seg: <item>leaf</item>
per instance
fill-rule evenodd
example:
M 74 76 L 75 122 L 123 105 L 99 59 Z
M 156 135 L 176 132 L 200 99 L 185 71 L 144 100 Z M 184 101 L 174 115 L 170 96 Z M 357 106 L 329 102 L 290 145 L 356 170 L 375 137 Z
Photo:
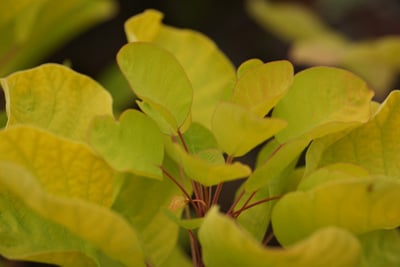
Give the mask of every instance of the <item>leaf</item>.
M 400 111 L 400 92 L 394 90 L 380 107 L 379 111 L 371 121 L 343 136 L 333 137 L 320 139 L 310 146 L 306 157 L 309 170 L 338 162 L 345 162 L 359 165 L 363 167 L 372 174 L 381 175 L 386 175 L 392 177 L 400 178 L 400 168 L 398 163 L 400 159 L 400 153 L 399 155 L 400 146 L 397 133 L 399 131 Z
M 260 117 L 238 105 L 227 102 L 221 102 L 216 109 L 212 121 L 212 130 L 221 149 L 231 156 L 235 157 L 244 155 L 256 146 L 271 137 L 285 127 L 286 123 L 281 120 L 267 118 L 265 119 Z
M 169 219 L 164 212 L 170 202 L 172 197 L 180 193 L 179 190 L 169 179 L 165 178 L 161 181 L 153 180 L 129 174 L 126 174 L 123 178 L 121 189 L 113 205 L 113 209 L 124 216 L 126 219 L 138 233 L 138 238 L 142 244 L 145 257 L 147 262 L 153 266 L 162 266 L 162 263 L 167 259 L 174 248 L 175 248 L 178 235 L 178 225 Z M 170 163 L 163 163 L 165 165 Z
M 308 238 L 294 245 L 284 249 L 270 248 L 265 248 L 250 237 L 248 233 L 239 228 L 233 220 L 226 216 L 219 213 L 215 207 L 208 212 L 202 225 L 199 231 L 199 237 L 203 252 L 203 257 L 205 265 L 209 267 L 231 266 L 234 267 L 244 266 L 261 267 L 277 266 L 281 267 L 298 266 L 333 266 L 338 267 L 359 266 L 360 256 L 360 246 L 355 237 L 354 237 L 346 231 L 339 228 L 330 227 L 318 231 Z
M 253 68 L 258 67 L 264 64 L 262 60 L 255 58 L 253 59 L 251 59 L 247 60 L 240 65 L 237 70 L 237 77 L 238 79 L 242 77 L 247 71 L 252 69 Z
M 298 186 L 298 190 L 306 191 L 312 188 L 321 184 L 335 180 L 356 178 L 363 177 L 368 177 L 369 175 L 367 170 L 357 165 L 345 163 L 338 163 L 323 167 L 302 178 L 302 179 Z
M 171 129 L 175 132 L 183 124 L 190 112 L 193 94 L 191 84 L 184 70 L 174 56 L 165 50 L 152 44 L 144 43 L 130 43 L 121 48 L 117 56 L 117 61 L 120 68 L 127 79 L 136 95 L 153 108 L 159 107 L 171 114 L 174 121 L 167 120 L 170 124 Z M 165 114 L 158 109 L 155 110 L 165 119 Z
M 272 3 L 262 0 L 252 0 L 247 2 L 247 9 L 252 18 L 262 26 L 282 39 L 288 41 L 292 41 L 308 39 L 320 36 L 329 33 L 330 31 L 311 11 L 296 3 Z
M 54 230 L 54 234 L 63 233 L 58 239 L 61 245 L 75 240 L 61 239 L 68 236 L 69 233 L 99 249 L 109 258 L 108 263 L 114 263 L 118 266 L 144 266 L 142 252 L 136 234 L 130 226 L 118 215 L 105 207 L 77 199 L 62 197 L 43 191 L 33 176 L 17 165 L 5 162 L 1 162 L 0 167 L 1 171 L 0 180 L 2 192 L 8 192 L 8 197 L 14 198 L 38 215 L 40 219 L 48 220 L 58 225 Z M 38 233 L 30 232 L 29 239 L 36 235 L 40 238 L 45 229 L 48 237 L 52 229 L 40 228 Z M 33 219 L 34 229 L 38 227 L 46 227 L 46 225 L 40 226 L 40 220 Z M 79 250 L 79 247 L 75 248 L 72 242 L 73 247 L 69 249 Z M 24 229 L 21 224 L 20 229 Z
M 400 257 L 398 252 L 400 251 L 400 235 L 398 230 L 392 229 L 394 230 L 381 230 L 367 233 L 360 236 L 359 237 L 365 259 L 365 266 L 377 266 L 394 267 L 399 266 L 400 262 Z
M 4 20 L 0 19 L 0 33 L 2 37 L 2 41 L 0 44 L 0 76 L 8 75 L 11 72 L 31 67 L 43 60 L 45 56 L 51 54 L 55 49 L 68 40 L 94 25 L 110 17 L 116 13 L 117 9 L 117 2 L 113 0 L 72 0 L 59 3 L 54 1 L 46 0 L 29 1 L 25 0 L 5 0 L 0 2 L 0 10 L 7 10 Z M 75 19 L 70 19 L 72 15 Z
M 251 192 L 255 191 L 264 186 L 268 184 L 269 181 L 275 177 L 280 175 L 290 164 L 295 163 L 302 152 L 308 145 L 308 141 L 304 139 L 298 139 L 281 144 L 274 138 L 271 142 L 267 143 L 264 147 L 260 152 L 262 160 L 258 160 L 258 164 L 257 167 L 250 176 L 245 183 L 245 188 L 247 192 Z
M 273 113 L 273 117 L 288 121 L 288 126 L 276 135 L 277 140 L 281 143 L 297 138 L 303 137 L 310 140 L 359 125 L 368 121 L 370 117 L 370 102 L 373 92 L 368 88 L 366 83 L 358 77 L 347 71 L 329 67 L 314 67 L 296 74 L 291 88 L 282 100 L 276 106 Z
M 166 209 L 164 211 L 166 215 L 170 220 L 174 222 L 182 228 L 185 229 L 191 230 L 199 228 L 204 220 L 203 218 L 182 219 L 178 217 L 172 212 L 170 210 Z
M 280 242 L 284 245 L 292 244 L 306 237 L 318 229 L 328 226 L 335 226 L 342 227 L 356 234 L 360 234 L 376 230 L 397 228 L 400 224 L 400 211 L 399 207 L 400 199 L 400 184 L 397 180 L 382 177 L 368 178 L 341 179 L 339 178 L 329 183 L 325 183 L 306 192 L 293 192 L 286 195 L 277 202 L 272 214 L 272 223 L 275 235 Z M 293 226 L 292 222 L 296 222 L 296 227 Z M 337 173 L 338 177 L 343 174 Z
M 5 127 L 7 123 L 7 116 L 6 112 L 2 111 L 0 111 L 0 129 Z
M 192 123 L 188 129 L 183 135 L 186 145 L 190 154 L 195 154 L 205 150 L 214 149 L 218 148 L 218 145 L 213 134 L 209 129 L 202 125 L 198 123 Z
M 88 146 L 57 137 L 49 133 L 27 126 L 14 126 L 0 131 L 0 160 L 13 162 L 26 167 L 30 172 L 36 176 L 41 186 L 48 192 L 54 195 L 59 195 L 74 198 L 80 198 L 88 201 L 106 206 L 111 206 L 112 198 L 114 175 L 114 171 L 100 158 L 96 156 Z
M 31 124 L 47 130 L 60 136 L 80 141 L 85 140 L 89 123 L 95 116 L 102 115 L 112 115 L 112 100 L 109 94 L 96 82 L 90 78 L 81 74 L 77 73 L 62 65 L 50 64 L 46 64 L 29 70 L 18 72 L 0 80 L 5 93 L 6 103 L 6 107 L 8 118 L 8 126 L 18 124 Z
M 99 153 L 114 169 L 122 172 L 126 170 L 135 174 L 157 179 L 162 179 L 162 174 L 160 168 L 164 154 L 164 143 L 162 134 L 155 122 L 141 112 L 134 110 L 127 110 L 121 116 L 119 122 L 115 122 L 112 117 L 99 117 L 95 119 L 89 132 L 89 141 L 92 145 Z
M 276 61 L 253 67 L 247 71 L 237 80 L 231 100 L 231 101 L 244 107 L 247 109 L 252 111 L 260 117 L 264 117 L 276 104 L 284 95 L 289 88 L 293 80 L 293 67 L 289 61 Z
M 270 179 L 267 184 L 262 187 L 255 192 L 251 192 L 246 191 L 237 206 L 242 208 L 247 199 L 254 193 L 254 195 L 249 203 L 250 205 L 253 203 L 270 198 L 275 198 L 281 196 L 286 193 L 295 190 L 302 173 L 298 170 L 294 171 L 296 161 L 293 161 L 280 173 Z M 240 225 L 244 228 L 257 240 L 261 242 L 265 236 L 269 225 L 273 208 L 277 201 L 278 200 L 270 200 L 270 201 L 256 205 L 240 213 L 240 215 L 237 220 Z
M 135 16 L 129 19 L 125 25 L 125 29 L 129 42 L 144 41 L 151 42 L 167 50 L 172 53 L 183 67 L 192 85 L 194 94 L 193 94 L 192 117 L 193 121 L 201 124 L 210 129 L 212 115 L 217 104 L 221 101 L 228 100 L 231 94 L 235 79 L 235 70 L 233 65 L 227 58 L 209 38 L 199 32 L 183 29 L 179 29 L 161 24 L 162 14 L 155 10 L 147 10 L 143 13 Z
M 191 155 L 185 152 L 181 147 L 176 144 L 172 144 L 169 148 L 176 157 L 179 162 L 188 176 L 206 186 L 210 186 L 218 184 L 222 182 L 243 178 L 251 174 L 251 169 L 246 165 L 236 162 L 229 164 L 225 164 L 221 158 L 220 152 L 216 150 L 211 150 L 195 155 Z

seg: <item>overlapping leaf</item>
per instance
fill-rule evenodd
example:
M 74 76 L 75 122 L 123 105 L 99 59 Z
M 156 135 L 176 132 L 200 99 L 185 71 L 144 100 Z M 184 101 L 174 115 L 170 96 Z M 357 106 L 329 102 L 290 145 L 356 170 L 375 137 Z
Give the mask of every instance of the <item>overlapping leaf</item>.
M 400 112 L 400 91 L 394 91 L 381 106 L 378 112 L 371 121 L 343 136 L 339 135 L 337 137 L 333 136 L 321 139 L 312 144 L 307 154 L 307 168 L 309 172 L 319 166 L 323 166 L 339 162 L 346 162 L 356 164 L 361 166 L 368 170 L 371 174 L 385 175 L 400 178 L 400 168 L 398 163 L 400 159 L 400 145 L 397 134 L 399 130 Z
M 195 31 L 178 29 L 161 24 L 162 14 L 154 10 L 148 10 L 128 20 L 125 25 L 125 30 L 129 41 L 133 42 L 140 41 L 145 41 L 154 43 L 166 49 L 172 53 L 183 67 L 193 87 L 194 93 L 192 111 L 192 118 L 194 122 L 198 122 L 210 129 L 211 119 L 216 105 L 222 100 L 228 100 L 231 94 L 235 79 L 235 71 L 233 66 L 226 57 L 209 38 Z
M 162 134 L 154 121 L 139 111 L 131 110 L 127 110 L 121 116 L 119 122 L 115 122 L 112 117 L 101 117 L 95 119 L 89 133 L 89 141 L 94 147 L 107 161 L 113 168 L 119 171 L 128 171 L 140 175 L 158 179 L 163 178 L 159 167 L 162 163 L 164 153 L 164 144 Z
M 146 43 L 131 43 L 124 46 L 119 52 L 117 56 L 117 60 L 121 70 L 127 79 L 136 95 L 146 103 L 151 111 L 157 113 L 158 116 L 154 116 L 146 110 L 144 110 L 158 122 L 162 118 L 168 123 L 169 129 L 162 128 L 163 131 L 169 134 L 176 133 L 179 127 L 181 127 L 189 115 L 191 107 L 193 94 L 191 84 L 179 62 L 175 58 L 172 54 L 157 46 Z M 158 124 L 165 126 L 164 121 Z
M 360 246 L 356 238 L 344 230 L 334 227 L 322 229 L 316 232 L 308 238 L 285 249 L 271 249 L 263 247 L 237 226 L 234 221 L 226 216 L 219 213 L 217 208 L 213 208 L 208 213 L 199 231 L 199 237 L 203 250 L 203 258 L 206 266 L 212 267 L 229 266 L 238 266 L 268 267 L 278 266 L 282 267 L 303 266 L 341 266 L 346 267 L 350 266 L 355 267 L 359 266 L 361 257 Z
M 275 235 L 282 244 L 287 245 L 292 244 L 304 238 L 312 233 L 316 230 L 324 227 L 333 225 L 347 229 L 355 233 L 360 234 L 375 230 L 384 229 L 391 229 L 400 226 L 400 211 L 399 207 L 400 199 L 400 184 L 397 180 L 380 177 L 364 178 L 342 179 L 323 184 L 305 192 L 299 191 L 287 194 L 281 199 L 277 203 L 272 214 L 272 223 Z M 292 222 L 297 222 L 294 228 Z M 343 174 L 337 173 L 338 177 Z
M 285 127 L 287 125 L 285 121 L 277 119 L 266 118 L 262 118 L 240 106 L 229 102 L 222 102 L 217 106 L 212 119 L 212 130 L 221 149 L 231 156 L 242 156 L 259 144 L 268 139 Z
M 150 180 L 142 177 L 127 175 L 124 179 L 121 189 L 113 205 L 113 209 L 121 213 L 138 232 L 138 237 L 142 244 L 146 260 L 152 266 L 162 266 L 163 262 L 167 259 L 176 245 L 178 233 L 178 226 L 175 222 L 171 220 L 165 215 L 164 211 L 170 202 L 173 196 L 180 193 L 178 188 L 168 179 L 161 181 Z M 167 165 L 172 163 L 164 163 Z
M 240 105 L 252 111 L 260 117 L 264 117 L 286 93 L 292 83 L 293 77 L 293 66 L 287 61 L 277 61 L 256 66 L 251 68 L 243 74 L 241 76 L 238 80 L 235 86 L 231 101 Z M 249 65 L 238 69 L 244 72 L 243 68 L 249 68 Z M 250 61 L 245 65 L 247 65 L 255 61 Z
M 15 231 L 16 237 L 6 231 L 0 233 L 7 238 L 9 243 L 3 243 L 2 247 L 9 244 L 8 252 L 11 257 L 41 259 L 49 262 L 66 264 L 77 263 L 79 267 L 89 262 L 90 267 L 90 260 L 80 255 L 80 251 L 89 250 L 89 256 L 94 258 L 98 266 L 138 266 L 144 266 L 143 255 L 136 234 L 126 221 L 116 214 L 105 207 L 81 200 L 56 196 L 43 191 L 33 176 L 18 165 L 2 161 L 0 165 L 1 173 L 0 177 L 1 189 L 1 202 L 7 206 L 6 217 L 2 217 L 2 229 L 6 228 Z M 18 242 L 11 240 L 20 236 L 25 244 L 21 252 Z M 38 253 L 43 252 L 48 255 L 36 255 L 32 253 L 36 246 L 40 248 Z M 55 242 L 54 246 L 49 247 L 49 238 Z M 77 260 L 63 258 L 69 254 Z M 98 249 L 100 253 L 96 253 L 92 246 Z M 90 191 L 87 191 L 87 198 L 90 199 Z M 57 253 L 52 255 L 52 250 Z
M 29 124 L 34 125 L 52 132 L 58 135 L 76 140 L 85 140 L 88 127 L 91 120 L 98 115 L 112 115 L 112 101 L 110 96 L 97 82 L 86 76 L 77 73 L 62 65 L 50 64 L 46 64 L 30 70 L 18 72 L 0 80 L 4 90 L 6 98 L 6 106 L 8 118 L 8 125 L 23 124 Z
M 325 135 L 347 129 L 368 121 L 370 114 L 370 102 L 373 92 L 369 89 L 364 81 L 351 73 L 344 70 L 327 67 L 314 67 L 296 74 L 292 86 L 289 91 L 274 109 L 273 116 L 287 121 L 289 125 L 285 129 L 278 133 L 276 137 L 281 144 L 289 140 L 301 137 L 311 140 Z

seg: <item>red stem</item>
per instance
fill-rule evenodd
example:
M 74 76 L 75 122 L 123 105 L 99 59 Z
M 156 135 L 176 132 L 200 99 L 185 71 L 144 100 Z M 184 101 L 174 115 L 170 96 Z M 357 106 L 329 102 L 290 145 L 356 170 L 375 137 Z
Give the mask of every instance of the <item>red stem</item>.
M 263 199 L 259 201 L 257 201 L 249 205 L 243 207 L 237 211 L 236 211 L 232 214 L 234 217 L 238 217 L 241 213 L 242 212 L 253 207 L 270 201 L 278 199 L 282 197 L 282 195 L 278 196 L 276 196 Z

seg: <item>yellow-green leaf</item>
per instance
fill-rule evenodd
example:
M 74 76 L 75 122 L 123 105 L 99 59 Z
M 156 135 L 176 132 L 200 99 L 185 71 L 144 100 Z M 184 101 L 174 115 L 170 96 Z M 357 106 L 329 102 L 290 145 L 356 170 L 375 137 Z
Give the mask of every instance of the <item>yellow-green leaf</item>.
M 103 89 L 97 82 L 86 76 L 78 73 L 62 65 L 50 64 L 46 64 L 29 70 L 14 73 L 6 78 L 0 80 L 5 93 L 6 103 L 6 109 L 8 117 L 8 126 L 18 124 L 31 124 L 47 130 L 64 137 L 76 140 L 85 140 L 90 121 L 96 116 L 101 115 L 112 115 L 112 100 L 108 92 Z
M 325 135 L 353 127 L 361 124 L 367 122 L 370 117 L 370 103 L 373 93 L 364 81 L 348 71 L 329 67 L 314 67 L 301 72 L 295 75 L 293 83 L 287 94 L 276 106 L 273 113 L 273 117 L 279 118 L 287 121 L 289 125 L 285 129 L 278 133 L 276 137 L 281 144 L 289 140 L 301 137 L 311 140 Z
M 384 175 L 392 177 L 400 178 L 400 168 L 399 164 L 400 158 L 400 144 L 397 133 L 400 129 L 399 120 L 400 122 L 400 91 L 394 91 L 380 107 L 377 113 L 370 122 L 363 125 L 344 135 L 340 135 L 322 138 L 311 145 L 307 153 L 307 169 L 310 171 L 319 166 L 323 166 L 339 162 L 344 162 L 356 164 L 361 166 L 368 170 L 371 174 Z
M 183 29 L 179 29 L 161 24 L 162 13 L 154 10 L 147 10 L 141 14 L 135 16 L 128 20 L 125 25 L 125 29 L 129 42 L 144 41 L 151 42 L 171 52 L 183 67 L 193 87 L 194 93 L 193 97 L 192 114 L 193 121 L 200 123 L 208 128 L 211 128 L 211 118 L 216 105 L 222 100 L 228 100 L 232 92 L 235 79 L 235 70 L 233 65 L 227 58 L 209 38 L 199 32 Z
M 293 67 L 289 61 L 276 61 L 252 67 L 248 70 L 237 80 L 231 100 L 231 101 L 240 105 L 252 111 L 260 117 L 264 117 L 286 93 L 293 81 Z M 243 67 L 238 70 L 245 68 Z
M 120 266 L 145 266 L 142 251 L 136 234 L 129 224 L 118 215 L 107 208 L 99 205 L 78 199 L 57 196 L 53 194 L 48 193 L 42 189 L 33 176 L 22 168 L 14 164 L 1 162 L 0 166 L 1 172 L 0 181 L 2 192 L 8 192 L 8 197 L 15 198 L 43 219 L 48 220 L 59 225 L 56 234 L 65 231 L 79 238 L 96 247 L 104 253 Z M 35 234 L 31 232 L 31 237 L 34 238 Z M 85 193 L 90 196 L 90 190 Z M 77 246 L 76 250 L 82 249 Z M 23 225 L 24 220 L 20 221 Z
M 262 60 L 255 58 L 253 59 L 251 59 L 247 60 L 240 65 L 237 70 L 237 77 L 238 79 L 242 77 L 246 72 L 254 67 L 258 67 L 264 64 Z
M 220 152 L 216 150 L 210 150 L 192 155 L 185 152 L 184 149 L 176 144 L 172 144 L 170 148 L 176 156 L 181 164 L 186 174 L 191 178 L 206 186 L 216 185 L 222 182 L 243 178 L 251 174 L 251 170 L 248 166 L 238 162 L 235 162 L 231 164 L 226 164 L 219 159 Z
M 292 244 L 308 236 L 318 229 L 332 225 L 345 228 L 354 233 L 360 234 L 375 230 L 384 229 L 392 229 L 400 226 L 400 181 L 382 177 L 364 178 L 335 179 L 305 192 L 298 191 L 287 194 L 279 200 L 274 209 L 272 215 L 272 223 L 275 235 L 280 242 L 284 245 Z M 341 172 L 335 175 L 342 176 Z M 296 222 L 295 228 L 292 222 Z
M 218 208 L 213 208 L 208 213 L 199 231 L 199 237 L 203 252 L 203 257 L 205 265 L 209 267 L 218 267 L 225 266 L 240 267 L 244 266 L 261 267 L 294 267 L 326 266 L 333 267 L 355 267 L 359 266 L 361 257 L 360 246 L 356 238 L 346 231 L 339 228 L 331 227 L 322 229 L 316 232 L 311 236 L 289 247 L 282 249 L 264 247 L 253 239 L 230 218 L 218 212 Z
M 386 267 L 396 267 L 400 265 L 400 234 L 398 230 L 395 229 L 391 230 L 382 230 L 370 232 L 360 235 L 359 238 L 362 247 L 365 260 L 365 267 L 385 266 Z
M 222 102 L 217 107 L 213 116 L 212 123 L 212 130 L 221 149 L 231 156 L 242 156 L 259 144 L 268 139 L 285 127 L 287 125 L 285 121 L 277 119 L 265 118 L 261 118 L 255 114 L 236 104 L 226 102 Z
M 29 171 L 37 177 L 39 183 L 45 190 L 51 194 L 84 199 L 88 201 L 107 206 L 111 205 L 113 192 L 114 172 L 104 160 L 95 155 L 89 147 L 83 144 L 70 141 L 55 136 L 49 133 L 27 126 L 14 126 L 0 131 L 0 160 L 14 162 L 26 167 Z
M 127 110 L 121 116 L 119 122 L 115 122 L 112 117 L 99 117 L 95 119 L 89 132 L 89 141 L 105 160 L 115 169 L 119 171 L 128 171 L 139 175 L 159 179 L 163 178 L 159 167 L 162 164 L 164 152 L 164 145 L 163 136 L 155 122 L 141 112 L 134 110 Z
M 176 133 L 178 128 L 183 124 L 189 115 L 191 107 L 193 94 L 191 84 L 183 68 L 173 55 L 166 50 L 152 44 L 136 42 L 125 45 L 119 52 L 117 56 L 117 60 L 120 68 L 127 79 L 136 95 L 140 98 L 169 123 L 170 128 Z M 172 116 L 173 121 L 168 117 Z

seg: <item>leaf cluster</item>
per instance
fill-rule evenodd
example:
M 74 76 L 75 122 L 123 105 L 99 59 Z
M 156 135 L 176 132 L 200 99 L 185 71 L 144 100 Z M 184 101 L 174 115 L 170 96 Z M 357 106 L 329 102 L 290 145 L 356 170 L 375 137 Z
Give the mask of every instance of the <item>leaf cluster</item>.
M 129 43 L 122 47 L 117 56 L 118 65 L 136 96 L 140 110 L 126 109 L 118 119 L 113 115 L 111 95 L 95 81 L 64 66 L 48 64 L 12 74 L 0 80 L 6 96 L 7 125 L 0 132 L 0 252 L 6 258 L 50 263 L 65 266 L 282 266 L 336 266 L 350 267 L 397 266 L 400 262 L 400 236 L 396 229 L 400 224 L 400 169 L 398 165 L 400 149 L 396 134 L 400 119 L 400 92 L 394 91 L 381 105 L 371 101 L 373 94 L 364 81 L 348 71 L 330 67 L 314 67 L 295 74 L 289 61 L 263 62 L 257 59 L 247 60 L 236 70 L 225 55 L 205 36 L 195 31 L 179 29 L 162 24 L 162 14 L 154 10 L 148 10 L 127 20 L 125 27 Z M 243 183 L 227 213 L 221 212 L 217 206 L 224 182 L 243 178 Z M 255 169 L 236 160 L 260 145 L 262 146 Z M 281 248 L 270 248 L 265 233 L 270 226 Z M 192 259 L 187 258 L 180 235 L 182 229 L 187 233 Z M 297 166 L 298 159 L 305 152 L 306 166 Z

